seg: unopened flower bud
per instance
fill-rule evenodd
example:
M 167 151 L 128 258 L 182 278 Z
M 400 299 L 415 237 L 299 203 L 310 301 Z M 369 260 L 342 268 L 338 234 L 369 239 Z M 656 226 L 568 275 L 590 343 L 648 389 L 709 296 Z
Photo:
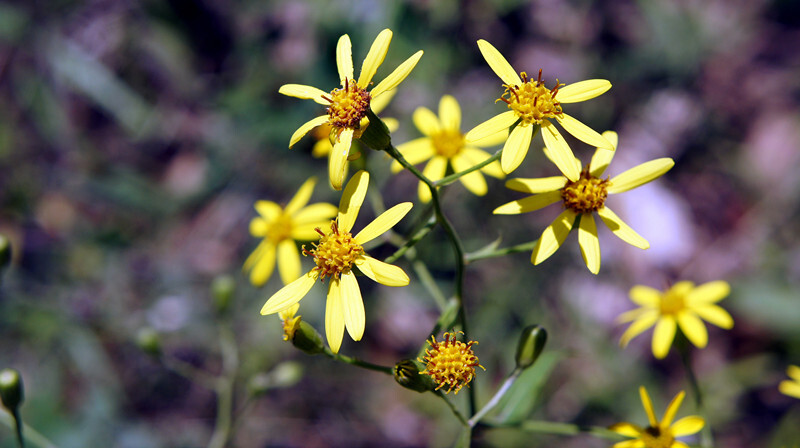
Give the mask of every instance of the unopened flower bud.
M 515 359 L 518 369 L 524 369 L 530 367 L 537 359 L 543 350 L 547 340 L 547 334 L 546 330 L 538 325 L 532 325 L 527 327 L 522 331 L 517 348 Z
M 324 344 L 321 336 L 313 326 L 302 320 L 299 320 L 295 327 L 295 330 L 291 341 L 294 346 L 306 353 L 312 355 L 323 352 L 324 348 Z
M 211 293 L 215 310 L 218 314 L 224 314 L 229 309 L 232 297 L 235 291 L 235 281 L 233 277 L 229 275 L 222 275 L 215 278 L 214 279 L 211 284 Z
M 12 414 L 16 415 L 17 409 L 24 399 L 24 389 L 21 376 L 17 370 L 9 368 L 7 368 L 0 371 L 0 399 L 2 399 L 2 403 Z
M 369 124 L 359 138 L 362 143 L 371 149 L 381 151 L 387 149 L 391 144 L 390 131 L 384 122 L 370 109 L 368 109 L 366 115 L 369 121 Z
M 406 359 L 398 362 L 393 369 L 393 376 L 397 383 L 406 388 L 422 393 L 435 390 L 436 386 L 430 376 L 419 374 L 424 367 L 421 363 L 410 359 Z
M 161 354 L 161 345 L 160 336 L 157 331 L 150 327 L 144 327 L 139 329 L 136 335 L 136 343 L 140 349 L 150 355 L 157 356 Z

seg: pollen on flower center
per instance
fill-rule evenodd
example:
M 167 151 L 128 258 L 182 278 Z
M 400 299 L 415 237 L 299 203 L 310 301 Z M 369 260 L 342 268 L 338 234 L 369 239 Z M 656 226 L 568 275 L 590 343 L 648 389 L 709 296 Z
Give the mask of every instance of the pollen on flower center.
M 647 427 L 641 436 L 641 439 L 644 443 L 645 448 L 672 448 L 674 441 L 674 437 L 668 432 L 662 432 L 658 427 Z
M 506 84 L 504 94 L 497 100 L 507 103 L 509 108 L 515 111 L 524 124 L 540 124 L 544 118 L 554 118 L 562 113 L 561 105 L 555 98 L 560 87 L 564 85 L 556 81 L 556 85 L 551 89 L 546 88 L 542 79 L 542 72 L 540 68 L 537 80 L 528 80 L 526 72 L 519 73 L 524 84 L 520 86 Z
M 351 80 L 345 79 L 345 83 L 344 87 L 335 89 L 331 92 L 330 97 L 322 97 L 331 103 L 327 109 L 329 117 L 329 124 L 335 128 L 340 129 L 348 128 L 353 129 L 359 129 L 361 120 L 366 116 L 370 106 L 371 95 L 366 91 L 358 87 L 356 83 Z
M 594 177 L 587 170 L 583 170 L 578 181 L 567 181 L 567 183 L 561 190 L 561 196 L 565 206 L 577 213 L 591 213 L 604 208 L 604 202 L 608 195 L 607 189 L 610 182 L 606 179 L 601 179 Z
M 350 232 L 341 232 L 338 228 L 336 220 L 331 221 L 331 232 L 327 234 L 323 233 L 319 228 L 314 229 L 322 236 L 317 244 L 312 243 L 315 249 L 307 250 L 303 246 L 303 255 L 312 255 L 317 266 L 313 269 L 318 271 L 321 280 L 328 276 L 338 279 L 342 274 L 350 271 L 357 258 L 364 253 L 363 247 L 355 241 Z
M 473 379 L 476 366 L 486 370 L 480 364 L 471 347 L 478 343 L 474 341 L 464 342 L 456 341 L 456 333 L 444 333 L 444 343 L 438 343 L 432 335 L 431 340 L 426 342 L 432 347 L 426 350 L 426 354 L 420 361 L 426 363 L 426 368 L 419 373 L 429 375 L 437 385 L 436 391 L 448 384 L 448 393 L 455 390 L 456 395 L 463 386 L 468 384 Z
M 442 130 L 442 131 L 431 136 L 433 146 L 436 153 L 448 159 L 458 154 L 464 146 L 464 135 L 460 132 L 456 130 Z
M 292 226 L 292 221 L 291 216 L 281 213 L 271 224 L 267 230 L 267 239 L 271 241 L 278 242 L 291 238 Z
M 685 308 L 685 305 L 683 295 L 669 290 L 662 297 L 660 304 L 660 310 L 662 315 L 672 315 L 676 314 Z

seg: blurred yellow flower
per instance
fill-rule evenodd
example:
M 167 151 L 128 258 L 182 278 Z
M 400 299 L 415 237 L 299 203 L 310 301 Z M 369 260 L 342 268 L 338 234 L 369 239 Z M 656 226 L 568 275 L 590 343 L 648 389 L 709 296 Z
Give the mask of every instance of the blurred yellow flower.
M 779 385 L 779 391 L 785 395 L 800 399 L 800 367 L 792 365 L 787 368 L 787 375 L 792 379 L 788 380 L 783 380 Z
M 366 255 L 362 245 L 385 233 L 405 216 L 413 206 L 408 202 L 398 204 L 383 213 L 353 237 L 351 231 L 366 194 L 370 175 L 365 171 L 359 171 L 350 180 L 344 190 L 336 219 L 330 222 L 330 231 L 326 233 L 316 229 L 321 237 L 311 250 L 303 250 L 304 255 L 312 256 L 316 264 L 309 272 L 282 288 L 267 300 L 261 311 L 262 316 L 283 311 L 300 301 L 317 281 L 329 277 L 325 322 L 327 339 L 331 350 L 336 353 L 340 348 L 345 327 L 353 340 L 361 340 L 365 327 L 365 312 L 360 289 L 353 271 L 354 266 L 367 277 L 379 283 L 389 286 L 406 286 L 410 280 L 401 268 L 383 262 Z
M 600 266 L 600 251 L 597 230 L 593 214 L 596 213 L 616 236 L 634 246 L 647 250 L 649 243 L 619 218 L 605 203 L 607 195 L 625 192 L 656 179 L 668 171 L 675 164 L 671 158 L 656 159 L 634 167 L 610 179 L 600 178 L 616 153 L 598 147 L 589 165 L 582 169 L 580 161 L 573 157 L 571 166 L 580 174 L 578 180 L 574 181 L 564 176 L 529 179 L 517 178 L 506 181 L 506 188 L 534 195 L 507 203 L 495 209 L 494 214 L 520 214 L 540 209 L 554 203 L 561 201 L 566 209 L 544 231 L 533 250 L 531 260 L 534 265 L 538 265 L 552 255 L 563 243 L 578 219 L 578 240 L 584 260 L 591 273 L 598 274 Z M 607 130 L 602 137 L 616 147 L 617 143 L 617 133 Z M 551 148 L 546 147 L 544 151 L 550 160 L 555 162 Z
M 317 179 L 311 177 L 300 188 L 284 209 L 274 202 L 263 200 L 255 202 L 255 208 L 260 216 L 253 218 L 250 223 L 250 234 L 264 239 L 244 262 L 244 270 L 250 270 L 250 281 L 255 286 L 262 286 L 271 276 L 277 261 L 282 282 L 286 285 L 297 279 L 301 274 L 300 256 L 295 241 L 310 241 L 318 236 L 315 229 L 326 224 L 339 211 L 333 204 L 317 203 L 306 206 L 312 194 Z
M 664 292 L 642 285 L 634 286 L 629 293 L 630 299 L 641 307 L 619 315 L 618 322 L 633 322 L 622 335 L 620 344 L 623 348 L 636 336 L 655 325 L 652 342 L 652 351 L 656 358 L 663 359 L 667 354 L 675 336 L 677 325 L 690 342 L 699 348 L 704 348 L 708 341 L 708 335 L 702 319 L 724 329 L 732 329 L 734 322 L 729 313 L 715 304 L 730 294 L 730 285 L 724 281 L 713 281 L 697 286 L 688 281 L 680 281 Z
M 505 102 L 510 110 L 502 113 L 477 126 L 465 136 L 468 141 L 479 140 L 517 124 L 511 132 L 503 148 L 501 164 L 504 173 L 510 173 L 519 166 L 527 154 L 533 134 L 533 126 L 539 124 L 545 145 L 552 151 L 552 160 L 570 181 L 579 181 L 580 169 L 575 167 L 573 154 L 566 141 L 552 122 L 557 122 L 568 132 L 585 143 L 608 150 L 613 151 L 616 147 L 595 131 L 576 119 L 562 112 L 562 104 L 581 102 L 597 97 L 611 88 L 611 84 L 608 80 L 597 79 L 587 80 L 568 85 L 562 84 L 557 81 L 552 89 L 545 88 L 541 69 L 537 79 L 528 78 L 525 72 L 518 74 L 499 51 L 485 40 L 479 40 L 478 44 L 480 51 L 491 68 L 504 84 L 505 91 L 499 100 Z
M 397 146 L 398 151 L 412 164 L 417 164 L 430 159 L 423 171 L 424 175 L 434 182 L 445 176 L 449 164 L 455 172 L 465 171 L 492 156 L 479 148 L 501 144 L 507 137 L 507 130 L 502 130 L 479 141 L 467 143 L 460 129 L 461 119 L 461 108 L 454 97 L 445 94 L 439 102 L 439 118 L 430 110 L 424 107 L 416 108 L 412 118 L 417 128 L 425 136 Z M 459 179 L 466 188 L 475 195 L 482 196 L 487 193 L 487 185 L 481 171 L 494 177 L 503 178 L 504 174 L 498 162 L 493 162 L 482 168 L 463 176 Z M 430 189 L 420 181 L 418 190 L 421 201 L 428 202 L 431 198 Z M 392 165 L 392 172 L 398 172 L 403 168 L 396 160 Z
M 674 418 L 685 396 L 684 390 L 677 394 L 669 404 L 661 421 L 657 420 L 651 401 L 644 387 L 640 387 L 639 391 L 642 402 L 649 421 L 649 427 L 643 428 L 631 423 L 624 422 L 612 425 L 609 429 L 622 435 L 635 438 L 634 439 L 615 443 L 612 448 L 690 448 L 686 443 L 674 439 L 675 438 L 694 434 L 700 431 L 705 425 L 704 419 L 699 416 L 691 416 L 685 417 L 673 423 Z
M 428 374 L 437 385 L 436 390 L 449 386 L 447 393 L 454 391 L 456 395 L 464 385 L 468 385 L 473 379 L 477 367 L 485 368 L 479 364 L 479 360 L 472 350 L 472 346 L 477 344 L 477 341 L 461 342 L 456 339 L 456 332 L 444 333 L 444 341 L 439 343 L 435 340 L 435 336 L 431 336 L 431 340 L 427 342 L 431 347 L 419 361 L 425 363 L 426 367 L 420 374 Z
M 357 82 L 354 77 L 351 43 L 348 35 L 341 36 L 337 44 L 336 58 L 341 87 L 333 90 L 329 93 L 311 86 L 296 84 L 286 84 L 279 89 L 279 93 L 303 99 L 310 99 L 321 105 L 327 106 L 327 113 L 305 123 L 297 129 L 291 137 L 289 147 L 291 147 L 312 129 L 326 123 L 330 125 L 334 143 L 333 150 L 329 158 L 329 176 L 332 187 L 337 190 L 341 190 L 347 171 L 347 160 L 353 138 L 358 138 L 364 130 L 362 123 L 370 107 L 372 101 L 392 90 L 404 80 L 415 66 L 424 52 L 420 50 L 398 66 L 395 70 L 368 92 L 367 90 L 378 68 L 385 58 L 392 36 L 391 30 L 385 28 L 375 39 L 363 63 L 360 75 Z

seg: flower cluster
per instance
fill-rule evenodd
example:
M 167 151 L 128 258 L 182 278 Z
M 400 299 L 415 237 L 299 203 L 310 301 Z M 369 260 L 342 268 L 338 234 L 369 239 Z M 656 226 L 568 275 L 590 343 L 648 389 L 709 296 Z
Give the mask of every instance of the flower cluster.
M 462 342 L 456 339 L 457 333 L 445 333 L 443 342 L 437 342 L 434 336 L 427 342 L 431 347 L 425 350 L 425 354 L 419 361 L 425 363 L 425 369 L 419 373 L 429 375 L 437 385 L 436 391 L 448 385 L 447 393 L 453 391 L 457 394 L 463 386 L 468 385 L 475 376 L 475 367 L 480 367 L 485 370 L 472 350 L 472 346 L 478 343 L 476 341 Z

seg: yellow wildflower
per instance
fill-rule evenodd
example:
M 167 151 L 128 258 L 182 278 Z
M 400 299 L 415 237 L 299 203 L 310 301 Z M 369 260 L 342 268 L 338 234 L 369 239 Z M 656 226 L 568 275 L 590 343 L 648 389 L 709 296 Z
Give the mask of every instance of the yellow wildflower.
M 331 125 L 334 144 L 329 160 L 329 176 L 332 187 L 337 190 L 341 190 L 347 170 L 347 160 L 353 138 L 359 138 L 364 129 L 362 123 L 370 107 L 372 101 L 392 90 L 403 81 L 415 66 L 424 52 L 420 50 L 401 64 L 387 77 L 368 92 L 367 90 L 378 68 L 385 58 L 392 36 L 391 30 L 385 29 L 377 36 L 364 60 L 359 78 L 355 81 L 352 58 L 351 43 L 348 35 L 341 36 L 337 44 L 336 53 L 337 65 L 341 86 L 328 93 L 315 87 L 297 84 L 285 84 L 278 91 L 283 94 L 303 99 L 310 99 L 319 104 L 327 106 L 327 113 L 309 121 L 298 128 L 290 138 L 290 148 L 312 129 L 325 123 Z
M 685 417 L 673 423 L 674 418 L 685 396 L 685 391 L 679 392 L 669 404 L 660 423 L 656 418 L 652 403 L 644 387 L 640 387 L 639 391 L 642 402 L 649 421 L 649 427 L 643 428 L 635 424 L 624 422 L 612 425 L 609 429 L 622 435 L 635 438 L 635 439 L 619 442 L 613 445 L 613 448 L 690 448 L 686 443 L 674 439 L 675 438 L 694 434 L 700 431 L 705 425 L 704 419 L 699 416 L 691 416 Z
M 455 172 L 465 171 L 492 156 L 479 148 L 501 144 L 507 138 L 507 131 L 503 130 L 480 141 L 467 143 L 460 129 L 461 111 L 458 103 L 454 97 L 446 95 L 441 98 L 439 105 L 439 117 L 425 107 L 416 108 L 412 118 L 415 124 L 424 137 L 397 146 L 397 150 L 413 165 L 430 159 L 423 171 L 424 175 L 434 181 L 444 178 L 449 164 Z M 487 193 L 487 185 L 481 171 L 494 177 L 503 178 L 504 174 L 498 162 L 493 162 L 486 166 L 463 176 L 459 179 L 468 190 L 480 197 Z M 431 201 L 430 189 L 420 181 L 418 190 L 420 199 L 424 202 Z M 399 172 L 403 167 L 396 160 L 392 165 L 392 172 Z
M 262 286 L 270 277 L 277 261 L 282 282 L 286 285 L 301 276 L 300 256 L 295 241 L 307 241 L 315 239 L 317 235 L 314 229 L 325 225 L 338 211 L 334 205 L 326 203 L 316 203 L 307 206 L 317 179 L 311 177 L 303 184 L 284 209 L 274 202 L 263 200 L 255 202 L 255 208 L 260 216 L 253 218 L 250 223 L 250 234 L 264 239 L 244 262 L 244 270 L 250 270 L 250 282 L 256 286 Z
M 456 333 L 444 333 L 444 342 L 438 344 L 433 335 L 427 343 L 432 347 L 426 350 L 425 356 L 418 360 L 426 364 L 426 368 L 419 373 L 429 375 L 437 385 L 436 390 L 449 385 L 448 393 L 455 390 L 456 395 L 464 385 L 468 385 L 474 377 L 476 367 L 480 367 L 485 370 L 480 364 L 471 347 L 478 342 L 470 341 L 466 343 L 456 340 Z
M 702 319 L 724 329 L 733 328 L 733 320 L 729 312 L 714 304 L 730 294 L 730 285 L 724 281 L 712 281 L 696 287 L 691 281 L 680 281 L 664 292 L 642 285 L 634 286 L 629 293 L 630 299 L 641 308 L 625 312 L 617 318 L 619 322 L 633 322 L 621 337 L 620 344 L 623 348 L 636 336 L 655 325 L 652 342 L 652 350 L 655 357 L 661 359 L 666 356 L 673 341 L 678 325 L 689 341 L 699 348 L 704 348 L 708 341 L 708 335 Z
M 779 385 L 779 391 L 785 395 L 800 399 L 800 366 L 790 365 L 787 370 L 787 375 L 792 379 L 788 380 L 783 380 Z
M 572 157 L 572 167 L 581 175 L 574 181 L 565 176 L 530 179 L 517 178 L 506 181 L 506 188 L 534 195 L 507 203 L 495 209 L 494 214 L 518 214 L 537 210 L 560 201 L 566 209 L 544 231 L 533 250 L 531 260 L 534 265 L 538 265 L 552 255 L 563 243 L 578 219 L 578 240 L 584 260 L 591 273 L 598 274 L 600 266 L 600 251 L 597 230 L 593 214 L 597 214 L 615 235 L 627 243 L 642 249 L 649 249 L 649 243 L 619 218 L 605 203 L 608 195 L 625 192 L 649 182 L 666 173 L 675 163 L 669 158 L 656 159 L 634 167 L 610 179 L 601 177 L 616 152 L 598 147 L 589 165 L 582 169 L 580 161 Z M 618 134 L 607 130 L 602 137 L 616 147 Z M 545 147 L 545 154 L 555 163 L 555 157 L 551 148 Z
M 375 259 L 366 254 L 362 245 L 385 233 L 410 211 L 412 204 L 407 202 L 396 205 L 383 213 L 353 237 L 351 231 L 366 194 L 370 175 L 365 171 L 358 171 L 347 184 L 342 196 L 337 217 L 330 222 L 330 231 L 326 233 L 316 228 L 321 237 L 313 249 L 302 251 L 314 258 L 316 266 L 293 282 L 285 286 L 269 298 L 261 310 L 262 316 L 285 310 L 300 301 L 317 281 L 330 277 L 328 286 L 325 324 L 328 343 L 333 352 L 339 351 L 345 327 L 352 339 L 357 341 L 362 338 L 365 326 L 365 312 L 360 290 L 353 270 L 355 266 L 367 277 L 379 283 L 389 286 L 406 286 L 410 280 L 401 268 Z
M 541 69 L 537 79 L 529 78 L 525 71 L 518 74 L 497 49 L 485 40 L 479 40 L 478 44 L 480 51 L 491 68 L 504 83 L 505 93 L 497 100 L 507 103 L 509 110 L 498 115 L 477 126 L 465 136 L 468 141 L 478 140 L 507 129 L 519 121 L 509 135 L 503 149 L 501 164 L 504 173 L 510 173 L 519 166 L 527 154 L 533 134 L 533 125 L 539 125 L 545 145 L 552 151 L 552 160 L 570 181 L 579 181 L 580 171 L 573 162 L 574 158 L 572 151 L 566 141 L 552 122 L 557 122 L 568 132 L 580 140 L 594 146 L 613 151 L 615 146 L 606 140 L 598 133 L 576 119 L 562 111 L 562 104 L 581 102 L 597 97 L 611 88 L 611 84 L 608 80 L 597 79 L 587 80 L 568 85 L 557 82 L 551 90 L 544 86 Z

